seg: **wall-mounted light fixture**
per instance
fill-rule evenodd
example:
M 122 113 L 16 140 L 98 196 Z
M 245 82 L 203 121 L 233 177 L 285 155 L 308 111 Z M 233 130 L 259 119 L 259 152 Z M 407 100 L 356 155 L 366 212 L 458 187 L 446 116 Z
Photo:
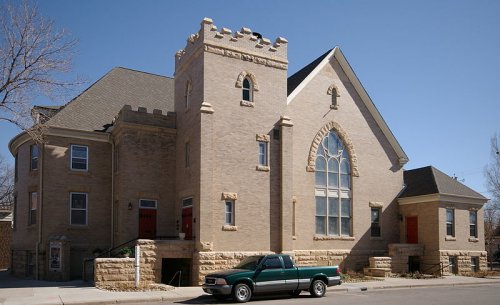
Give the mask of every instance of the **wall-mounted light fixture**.
M 128 210 L 132 210 L 133 207 L 131 202 L 129 202 L 128 205 Z

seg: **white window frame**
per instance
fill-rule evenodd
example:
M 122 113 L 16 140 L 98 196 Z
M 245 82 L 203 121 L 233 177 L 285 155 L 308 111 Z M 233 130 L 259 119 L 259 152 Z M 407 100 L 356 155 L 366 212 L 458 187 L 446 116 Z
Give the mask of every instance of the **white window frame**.
M 38 192 L 36 191 L 34 192 L 29 192 L 29 211 L 28 224 L 31 225 L 35 225 L 37 222 L 37 216 L 38 196 Z M 33 198 L 33 194 L 36 194 L 36 197 L 35 208 L 32 208 Z M 35 211 L 34 218 L 33 215 L 33 211 Z
M 182 204 L 181 208 L 186 208 L 193 207 L 193 197 L 186 197 L 181 200 L 181 206 Z M 186 204 L 187 201 L 190 201 L 190 204 Z
M 258 164 L 261 166 L 269 166 L 268 155 L 268 142 L 264 141 L 258 141 Z M 263 151 L 260 150 L 264 149 L 263 150 Z
M 445 216 L 446 218 L 446 236 L 453 237 L 455 237 L 455 210 L 451 208 L 446 208 Z M 448 213 L 451 212 L 452 217 L 452 221 L 448 221 Z M 448 234 L 448 226 L 451 225 L 452 235 Z
M 469 233 L 470 237 L 477 238 L 478 236 L 477 219 L 477 211 L 475 210 L 470 210 L 469 213 Z M 473 226 L 474 228 L 474 235 L 471 235 L 470 232 Z M 474 222 L 475 223 L 471 222 L 471 216 L 474 215 Z
M 224 223 L 225 225 L 234 226 L 235 224 L 235 200 L 225 200 L 224 207 Z M 228 211 L 228 207 L 230 207 L 231 211 Z M 228 221 L 228 217 L 229 215 L 229 220 L 231 221 Z
M 317 198 L 325 198 L 326 209 L 325 210 L 326 215 L 318 215 L 316 209 L 315 214 L 315 227 L 317 224 L 317 218 L 324 217 L 325 221 L 325 232 L 318 232 L 316 226 L 315 229 L 315 234 L 338 237 L 353 237 L 353 216 L 352 185 L 351 162 L 347 151 L 342 140 L 335 130 L 331 129 L 326 134 L 321 141 L 318 148 L 323 147 L 323 151 L 326 153 L 324 145 L 324 139 L 332 133 L 337 137 L 339 142 L 341 145 L 341 149 L 334 153 L 330 152 L 329 151 L 328 156 L 318 155 L 315 158 L 325 158 L 325 171 L 320 171 L 316 167 L 316 172 L 325 172 L 325 184 L 321 185 L 316 185 L 318 178 L 315 178 L 315 210 L 318 203 Z M 337 186 L 329 186 L 329 176 L 328 163 L 330 159 L 334 159 L 337 161 L 338 173 L 332 172 L 336 176 Z M 330 233 L 329 226 L 330 218 L 337 218 L 337 228 L 338 234 Z M 335 204 L 338 208 L 338 215 L 334 216 L 330 214 L 329 208 L 330 204 L 329 200 L 335 200 Z M 342 207 L 342 200 L 349 200 L 349 210 L 347 216 Z M 344 232 L 342 229 L 342 220 L 347 220 L 349 223 L 349 232 Z M 342 172 L 342 162 L 347 162 L 349 171 L 345 173 Z M 342 175 L 348 175 L 347 186 L 346 188 L 342 183 Z
M 370 210 L 371 214 L 370 215 L 371 220 L 370 235 L 372 237 L 381 237 L 381 221 L 382 209 L 377 207 L 371 207 Z M 373 221 L 372 215 L 373 211 L 377 211 L 378 215 L 378 221 L 376 222 Z M 378 228 L 378 235 L 373 235 L 373 233 L 372 228 L 374 224 L 376 224 Z
M 252 103 L 253 101 L 253 83 L 251 79 L 248 76 L 244 78 L 242 82 L 242 101 Z M 249 88 L 246 88 L 244 84 L 245 84 L 245 80 L 248 81 L 249 85 Z M 244 97 L 246 91 L 248 91 L 248 99 L 247 101 Z
M 70 152 L 71 156 L 70 161 L 70 166 L 71 170 L 76 171 L 88 171 L 89 167 L 89 149 L 87 145 L 82 145 L 72 144 L 70 147 Z M 73 149 L 74 147 L 85 148 L 86 150 L 86 155 L 85 159 L 83 158 L 77 157 L 73 157 Z M 77 159 L 85 160 L 85 169 L 83 169 L 73 168 L 73 160 L 74 158 Z
M 89 212 L 88 201 L 88 193 L 80 192 L 70 192 L 70 198 L 69 203 L 70 213 L 69 217 L 70 225 L 75 226 L 87 226 L 88 224 L 88 216 Z M 72 212 L 73 210 L 80 211 L 84 210 L 85 212 L 85 224 L 74 224 L 72 220 Z M 73 195 L 85 195 L 85 209 L 77 208 L 73 208 L 72 205 L 73 200 L 72 202 Z
M 479 270 L 479 257 L 475 256 L 471 256 L 471 264 L 470 262 L 471 267 L 471 271 L 474 272 L 478 272 Z
M 30 145 L 30 169 L 31 171 L 35 171 L 38 170 L 38 165 L 39 155 L 40 151 L 39 150 L 38 145 L 34 144 L 32 145 Z M 36 150 L 36 156 L 33 155 L 33 152 L 35 148 Z M 34 168 L 33 163 L 35 162 L 36 166 Z
M 157 200 L 151 199 L 146 199 L 142 198 L 144 199 L 139 199 L 139 208 L 142 209 L 157 209 Z M 142 203 L 145 201 L 154 202 L 154 207 L 145 206 L 144 207 Z

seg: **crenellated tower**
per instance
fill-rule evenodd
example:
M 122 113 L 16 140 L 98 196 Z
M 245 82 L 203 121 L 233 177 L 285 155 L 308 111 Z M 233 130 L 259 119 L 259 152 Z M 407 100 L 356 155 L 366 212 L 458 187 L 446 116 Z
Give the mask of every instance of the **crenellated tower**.
M 285 113 L 287 93 L 287 40 L 279 36 L 274 42 L 245 27 L 235 32 L 225 28 L 218 29 L 210 18 L 204 18 L 198 32 L 189 36 L 185 48 L 177 52 L 175 70 L 175 109 L 177 117 L 177 190 L 179 206 L 178 215 L 182 218 L 179 229 L 193 235 L 196 242 L 196 249 L 201 256 L 207 251 L 250 251 L 257 249 L 268 251 L 278 251 L 281 245 L 280 236 L 280 132 L 282 117 Z M 244 249 L 231 249 L 232 245 L 241 240 L 248 240 Z M 254 219 L 261 219 L 261 226 L 255 228 Z M 250 190 L 264 190 L 257 193 Z M 194 267 L 195 274 L 199 271 Z

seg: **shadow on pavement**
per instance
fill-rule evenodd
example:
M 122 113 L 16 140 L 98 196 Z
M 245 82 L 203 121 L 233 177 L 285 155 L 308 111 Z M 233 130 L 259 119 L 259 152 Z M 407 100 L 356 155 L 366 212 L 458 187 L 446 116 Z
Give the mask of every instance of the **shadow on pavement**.
M 10 270 L 2 269 L 0 272 L 0 288 L 22 288 L 45 287 L 58 287 L 62 289 L 66 288 L 85 287 L 93 287 L 92 283 L 88 282 L 84 282 L 81 280 L 76 280 L 64 282 L 54 282 L 37 280 L 27 279 L 20 279 L 15 277 L 10 274 Z
M 292 297 L 287 294 L 264 294 L 254 295 L 250 301 L 251 303 L 273 300 L 282 300 L 305 299 L 314 299 L 312 296 L 305 292 L 297 297 Z M 177 301 L 173 303 L 178 304 L 235 304 L 235 302 L 229 297 L 223 300 L 217 300 L 212 296 L 208 295 L 204 295 L 192 299 L 181 301 Z

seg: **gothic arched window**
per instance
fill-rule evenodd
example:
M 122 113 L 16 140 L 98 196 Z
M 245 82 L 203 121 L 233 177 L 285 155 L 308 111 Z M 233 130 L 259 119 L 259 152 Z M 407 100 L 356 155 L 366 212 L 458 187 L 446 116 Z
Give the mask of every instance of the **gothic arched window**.
M 253 102 L 252 91 L 252 84 L 251 80 L 247 77 L 245 77 L 242 84 L 242 97 L 243 101 Z
M 352 230 L 351 174 L 349 156 L 342 142 L 334 130 L 330 130 L 322 140 L 318 147 L 316 155 L 315 178 L 315 200 L 316 210 L 315 214 L 316 234 L 338 236 L 352 236 Z

